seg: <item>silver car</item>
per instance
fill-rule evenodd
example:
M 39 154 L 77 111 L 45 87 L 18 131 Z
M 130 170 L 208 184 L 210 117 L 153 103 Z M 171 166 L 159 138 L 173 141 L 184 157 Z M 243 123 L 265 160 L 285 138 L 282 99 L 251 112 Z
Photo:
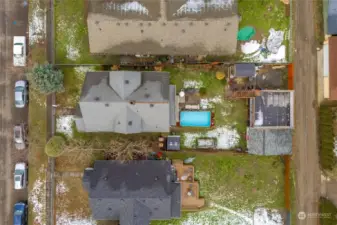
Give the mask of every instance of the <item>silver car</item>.
M 28 82 L 25 80 L 18 80 L 20 81 L 16 81 L 15 86 L 15 104 L 16 108 L 24 108 L 28 102 Z
M 14 130 L 14 142 L 16 149 L 21 150 L 25 149 L 26 147 L 26 141 L 27 129 L 27 125 L 23 123 L 15 125 Z
M 26 188 L 28 183 L 28 167 L 26 163 L 22 162 L 18 163 L 17 162 L 15 166 L 14 177 L 14 189 L 16 189 L 17 190 Z

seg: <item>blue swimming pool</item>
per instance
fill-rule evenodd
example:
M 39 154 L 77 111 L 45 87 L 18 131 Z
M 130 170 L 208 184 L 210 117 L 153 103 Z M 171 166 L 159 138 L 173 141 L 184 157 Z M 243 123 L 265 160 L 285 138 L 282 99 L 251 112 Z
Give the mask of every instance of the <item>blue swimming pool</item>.
M 210 127 L 211 125 L 211 112 L 209 111 L 181 111 L 180 114 L 180 126 L 185 127 Z

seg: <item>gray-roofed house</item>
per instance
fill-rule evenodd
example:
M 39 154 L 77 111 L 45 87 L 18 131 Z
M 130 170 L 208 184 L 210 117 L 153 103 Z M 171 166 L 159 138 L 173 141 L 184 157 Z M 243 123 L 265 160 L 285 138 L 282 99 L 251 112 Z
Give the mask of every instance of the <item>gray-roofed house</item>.
M 290 155 L 292 152 L 292 129 L 268 129 L 248 128 L 247 133 L 247 146 L 249 154 L 262 155 Z
M 154 72 L 109 71 L 105 72 L 88 72 L 85 78 L 75 120 L 77 129 L 82 132 L 114 132 L 128 134 L 146 132 L 169 132 L 170 126 L 176 124 L 175 111 L 175 86 L 169 84 L 169 73 L 165 72 Z
M 170 162 L 165 160 L 144 160 L 123 162 L 111 160 L 101 160 L 95 162 L 93 168 L 89 168 L 84 171 L 83 184 L 89 195 L 89 202 L 92 212 L 93 219 L 98 220 L 119 220 L 120 225 L 145 225 L 149 224 L 151 220 L 164 220 L 181 217 L 181 194 L 180 183 L 176 183 L 176 177 Z
M 132 55 L 138 54 L 143 55 L 203 55 L 207 54 L 218 55 L 231 55 L 236 52 L 239 17 L 237 11 L 237 1 L 229 0 L 214 1 L 200 0 L 196 1 L 184 0 L 137 0 L 133 1 L 123 0 L 111 0 L 107 1 L 97 0 L 88 0 L 88 12 L 87 19 L 89 43 L 91 53 L 103 54 Z

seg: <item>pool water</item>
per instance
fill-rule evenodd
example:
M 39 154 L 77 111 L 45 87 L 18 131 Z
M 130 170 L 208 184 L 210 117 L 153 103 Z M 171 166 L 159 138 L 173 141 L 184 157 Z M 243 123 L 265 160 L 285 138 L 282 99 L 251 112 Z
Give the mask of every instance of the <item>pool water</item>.
M 209 111 L 181 111 L 180 114 L 180 126 L 185 127 L 210 127 L 211 125 L 211 112 Z

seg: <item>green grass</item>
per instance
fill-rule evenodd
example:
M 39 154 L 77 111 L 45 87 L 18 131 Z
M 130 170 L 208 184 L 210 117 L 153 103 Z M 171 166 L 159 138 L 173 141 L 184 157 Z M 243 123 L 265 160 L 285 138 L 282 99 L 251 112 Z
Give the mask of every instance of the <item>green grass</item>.
M 280 157 L 265 157 L 249 155 L 243 155 L 227 154 L 229 155 L 206 154 L 168 153 L 168 157 L 175 159 L 185 159 L 188 157 L 196 157 L 193 163 L 196 173 L 196 177 L 199 181 L 200 185 L 200 194 L 205 197 L 207 206 L 213 203 L 240 212 L 247 211 L 252 212 L 257 207 L 262 207 L 274 209 L 280 209 L 284 208 L 284 193 L 283 195 L 284 180 L 283 176 L 284 166 Z M 184 213 L 181 219 L 166 221 L 155 221 L 150 224 L 154 225 L 177 224 L 181 224 L 189 217 L 196 219 L 199 218 L 198 224 L 224 224 L 220 219 L 227 212 L 215 208 L 220 218 L 203 218 L 203 216 L 210 208 L 206 208 L 204 212 Z M 213 223 L 209 222 L 214 219 Z
M 238 0 L 238 10 L 240 14 L 242 19 L 239 25 L 240 28 L 247 26 L 252 26 L 256 29 L 258 33 L 268 36 L 268 32 L 270 28 L 274 28 L 276 30 L 281 30 L 285 31 L 285 30 L 289 29 L 289 17 L 286 17 L 285 12 L 285 5 L 281 1 L 277 0 L 260 0 L 256 1 L 248 0 Z
M 38 180 L 45 181 L 46 179 L 45 174 L 40 172 L 43 165 L 46 169 L 47 165 L 48 159 L 44 152 L 44 146 L 46 142 L 46 126 L 47 128 L 46 120 L 47 122 L 46 113 L 46 108 L 44 104 L 46 101 L 46 97 L 40 94 L 34 90 L 30 89 L 29 115 L 29 152 L 28 156 L 29 166 L 28 178 L 29 182 L 28 190 L 29 194 L 33 187 L 34 183 Z M 35 216 L 32 210 L 34 206 L 29 206 L 29 224 L 35 224 L 33 223 Z
M 320 200 L 320 204 L 319 206 L 321 215 L 320 216 L 320 225 L 333 225 L 337 224 L 337 216 L 336 218 L 337 212 L 337 207 L 329 200 L 323 197 L 321 197 Z
M 80 0 L 74 0 L 68 1 L 65 0 L 61 1 L 55 1 L 55 39 L 56 56 L 55 58 L 57 63 L 76 64 L 95 64 L 97 63 L 106 64 L 110 63 L 111 64 L 118 62 L 119 57 L 113 56 L 97 56 L 90 54 L 89 48 L 88 31 L 86 21 L 86 1 Z M 72 58 L 73 59 L 67 57 L 67 48 L 70 46 L 77 52 L 76 57 Z
M 85 71 L 92 71 L 95 69 L 92 67 L 62 67 L 61 70 L 63 72 L 64 76 L 64 87 L 65 91 L 61 93 L 57 93 L 56 95 L 56 99 L 57 103 L 58 104 L 63 107 L 75 108 L 80 98 L 82 86 L 84 82 L 85 76 Z M 82 68 L 86 69 L 80 72 L 81 68 Z
M 224 92 L 225 82 L 224 80 L 220 81 L 216 79 L 215 75 L 216 71 L 210 71 L 205 69 L 185 68 L 168 68 L 163 69 L 166 71 L 170 72 L 170 82 L 175 85 L 178 92 L 184 87 L 184 81 L 193 80 L 202 82 L 202 86 L 206 88 L 206 93 L 204 98 L 210 99 L 216 97 L 222 98 L 222 101 L 217 103 L 213 103 L 214 110 L 215 116 L 215 123 L 216 127 L 226 126 L 227 127 L 236 129 L 240 137 L 238 147 L 246 148 L 245 132 L 246 133 L 248 114 L 248 108 L 246 100 L 229 100 L 224 98 Z M 202 131 L 208 131 L 205 129 L 191 129 L 187 131 L 202 133 Z

